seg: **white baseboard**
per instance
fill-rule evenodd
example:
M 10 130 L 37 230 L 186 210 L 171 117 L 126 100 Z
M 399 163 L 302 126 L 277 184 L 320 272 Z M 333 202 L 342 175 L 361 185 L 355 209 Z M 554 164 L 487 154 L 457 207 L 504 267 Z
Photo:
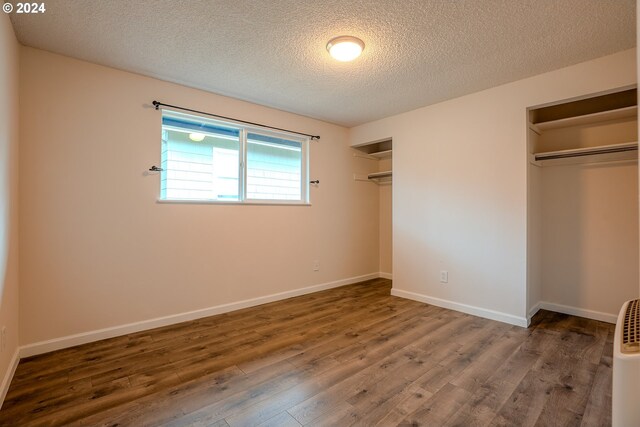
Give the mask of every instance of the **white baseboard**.
M 542 302 L 539 302 L 530 309 L 527 315 L 527 325 L 530 325 L 532 319 L 535 315 L 541 308 Z
M 469 305 L 416 293 L 393 288 L 391 291 L 391 295 L 413 300 L 465 313 L 522 327 L 527 327 L 527 319 L 509 314 L 492 310 Z
M 381 277 L 378 272 L 368 274 L 283 292 L 236 302 L 211 307 L 127 324 L 72 335 L 34 343 L 20 347 L 20 357 L 23 358 L 100 340 L 142 331 L 220 314 L 298 296 L 364 281 Z
M 380 278 L 383 278 L 391 280 L 393 279 L 393 277 L 392 273 L 382 272 L 380 272 L 379 275 Z
M 4 377 L 0 386 L 0 408 L 1 408 L 10 386 L 12 380 L 18 365 L 20 358 L 20 349 L 17 347 L 8 367 Z
M 570 306 L 546 302 L 539 303 L 541 309 L 577 316 L 609 323 L 616 324 L 618 315 L 591 310 Z

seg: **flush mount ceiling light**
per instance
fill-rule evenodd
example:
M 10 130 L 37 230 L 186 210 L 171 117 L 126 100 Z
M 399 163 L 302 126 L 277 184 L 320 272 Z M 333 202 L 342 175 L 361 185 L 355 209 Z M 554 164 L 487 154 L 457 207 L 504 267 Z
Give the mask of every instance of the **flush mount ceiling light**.
M 332 57 L 339 61 L 346 62 L 356 59 L 362 52 L 364 48 L 364 42 L 356 37 L 350 36 L 340 36 L 330 40 L 327 44 L 327 49 Z
M 201 133 L 195 133 L 195 132 L 189 134 L 189 139 L 191 139 L 193 141 L 198 142 L 202 141 L 205 137 L 205 135 Z

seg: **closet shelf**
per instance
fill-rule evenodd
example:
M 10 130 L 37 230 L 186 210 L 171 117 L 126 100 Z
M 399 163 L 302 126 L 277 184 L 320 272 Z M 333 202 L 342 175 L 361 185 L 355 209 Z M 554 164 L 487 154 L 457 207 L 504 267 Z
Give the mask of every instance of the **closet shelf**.
M 391 150 L 387 150 L 371 153 L 369 153 L 369 155 L 379 159 L 383 159 L 392 157 L 392 150 L 390 149 Z
M 374 141 L 368 143 L 362 144 L 356 146 L 352 146 L 356 151 L 358 153 L 354 153 L 354 156 L 367 158 L 368 159 L 375 160 L 389 158 L 392 156 L 392 142 L 391 138 L 385 138 L 380 140 Z
M 355 149 L 354 156 L 376 161 L 383 159 L 390 159 L 392 156 L 392 138 L 385 138 L 383 139 L 351 147 Z M 372 182 L 378 184 L 391 184 L 392 171 L 390 170 L 363 174 L 365 175 L 354 174 L 354 180 Z M 382 168 L 391 167 L 380 164 Z
M 537 130 L 542 131 L 561 128 L 586 124 L 590 124 L 613 120 L 636 117 L 637 115 L 637 106 L 631 106 L 622 108 L 600 112 L 572 117 L 549 121 L 532 124 L 533 128 Z
M 610 145 L 572 149 L 562 150 L 546 152 L 534 153 L 535 160 L 538 161 L 585 156 L 601 154 L 605 154 L 638 150 L 638 142 L 632 142 L 630 143 L 614 144 Z
M 372 180 L 376 181 L 392 177 L 392 171 L 383 171 L 381 172 L 371 173 L 367 175 L 368 180 Z
M 372 160 L 378 160 L 387 159 L 392 157 L 392 150 L 384 150 L 386 151 L 372 152 L 374 153 L 357 152 L 353 153 L 353 156 Z

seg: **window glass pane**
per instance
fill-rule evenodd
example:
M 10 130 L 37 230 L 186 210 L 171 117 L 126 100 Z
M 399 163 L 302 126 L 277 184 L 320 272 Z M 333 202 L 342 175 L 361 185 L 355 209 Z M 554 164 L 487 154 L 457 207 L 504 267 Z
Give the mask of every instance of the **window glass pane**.
M 301 200 L 302 148 L 302 143 L 298 141 L 279 138 L 253 133 L 248 133 L 247 138 L 247 185 L 246 194 L 248 199 L 277 200 Z
M 204 121 L 197 117 L 165 112 L 163 116 L 161 168 L 161 199 L 211 200 L 238 200 L 239 170 L 239 130 L 217 125 L 216 123 Z

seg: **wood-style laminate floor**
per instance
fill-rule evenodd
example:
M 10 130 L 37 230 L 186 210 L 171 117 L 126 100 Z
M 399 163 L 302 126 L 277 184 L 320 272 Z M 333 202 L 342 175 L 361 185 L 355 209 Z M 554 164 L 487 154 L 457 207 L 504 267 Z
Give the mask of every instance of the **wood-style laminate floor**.
M 398 425 L 453 426 L 610 426 L 613 325 L 550 312 L 539 312 L 530 328 L 525 329 L 391 296 L 389 280 L 378 279 L 248 309 L 62 350 L 21 361 L 0 413 L 0 424 L 15 426 L 46 425 L 83 426 L 300 426 Z

